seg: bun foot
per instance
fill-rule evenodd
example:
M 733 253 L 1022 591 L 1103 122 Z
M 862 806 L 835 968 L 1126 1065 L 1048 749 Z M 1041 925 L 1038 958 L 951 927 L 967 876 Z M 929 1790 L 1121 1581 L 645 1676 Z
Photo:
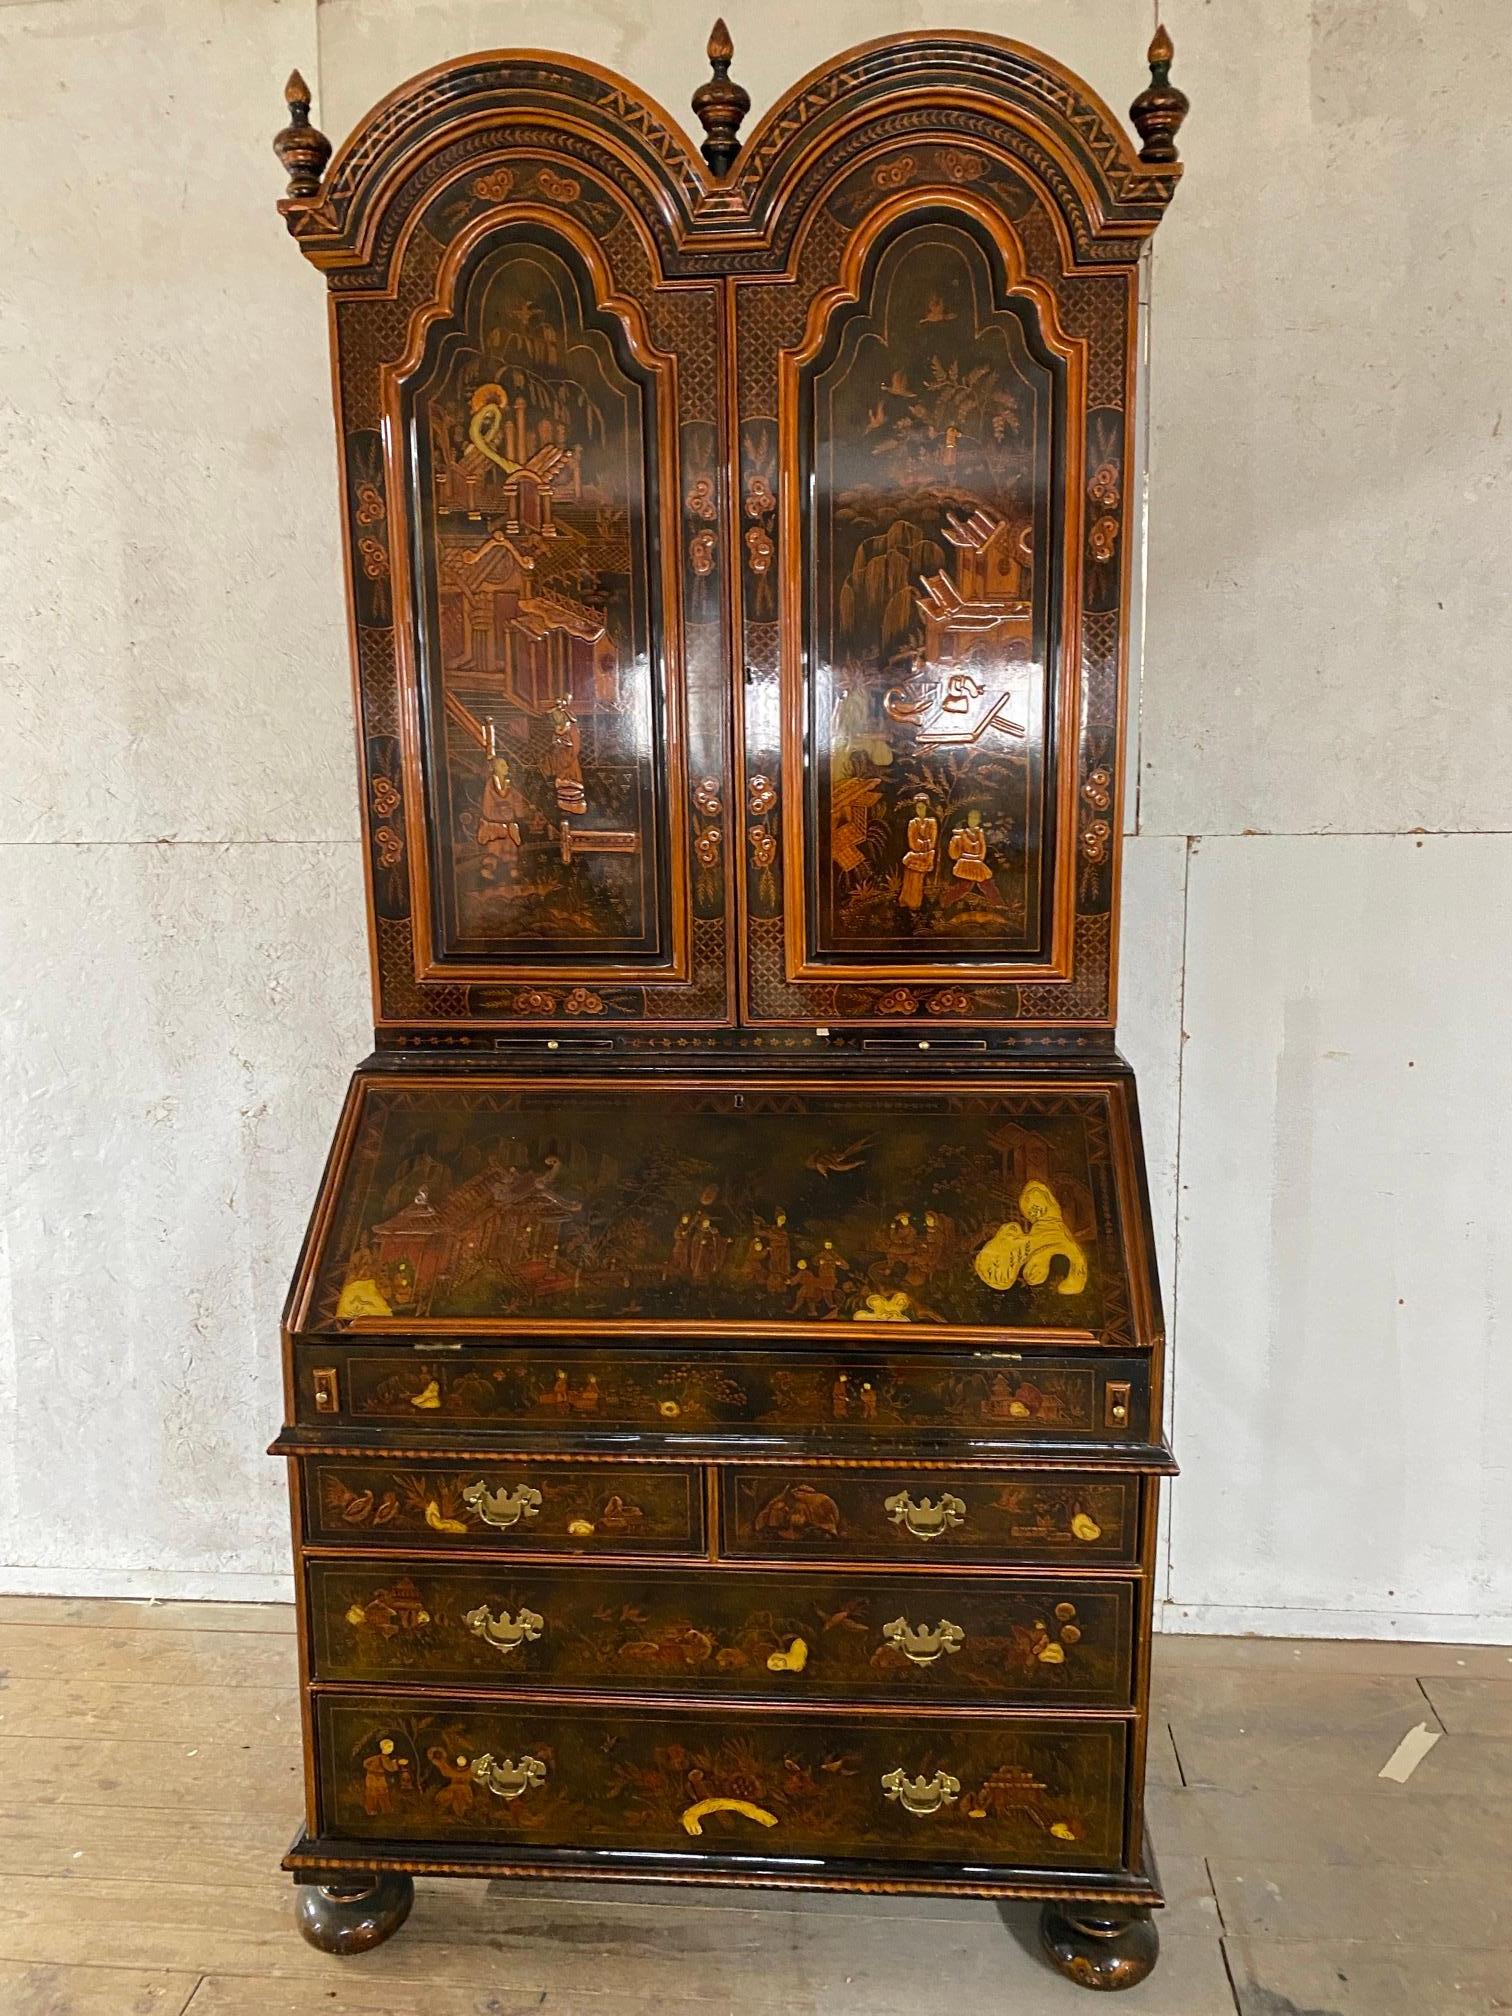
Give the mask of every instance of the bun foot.
M 414 1901 L 414 1883 L 408 1875 L 377 1872 L 371 1876 L 328 1885 L 302 1884 L 296 1886 L 296 1918 L 301 1935 L 314 1947 L 328 1954 L 346 1956 L 367 1952 L 388 1940 L 407 1919 Z
M 1050 1961 L 1069 1979 L 1088 1990 L 1115 1991 L 1134 1987 L 1147 1978 L 1155 1966 L 1159 1950 L 1158 1934 L 1148 1912 L 1099 1906 L 1065 1908 L 1049 1902 L 1043 1907 L 1040 1923 L 1041 1943 Z

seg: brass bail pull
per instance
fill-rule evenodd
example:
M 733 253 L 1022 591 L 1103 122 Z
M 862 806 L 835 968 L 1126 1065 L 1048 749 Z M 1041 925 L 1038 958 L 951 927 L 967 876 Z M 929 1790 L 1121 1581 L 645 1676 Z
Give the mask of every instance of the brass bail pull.
M 888 1799 L 898 1801 L 911 1815 L 927 1817 L 954 1803 L 960 1793 L 960 1780 L 941 1769 L 927 1779 L 921 1776 L 911 1778 L 899 1767 L 883 1775 L 881 1782 Z
M 906 1490 L 885 1498 L 884 1507 L 892 1523 L 901 1526 L 920 1540 L 934 1539 L 965 1522 L 966 1507 L 961 1498 L 946 1492 L 936 1501 L 926 1497 L 916 1502 Z
M 538 1515 L 543 1499 L 540 1489 L 523 1483 L 506 1492 L 489 1489 L 484 1479 L 480 1479 L 465 1488 L 462 1495 L 465 1503 L 486 1524 L 501 1530 L 508 1530 L 524 1519 L 532 1519 Z

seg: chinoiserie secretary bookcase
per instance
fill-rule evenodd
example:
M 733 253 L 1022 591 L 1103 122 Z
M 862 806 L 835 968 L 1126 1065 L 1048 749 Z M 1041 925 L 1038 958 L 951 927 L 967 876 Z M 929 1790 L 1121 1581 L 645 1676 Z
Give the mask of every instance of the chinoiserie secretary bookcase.
M 741 141 L 747 103 L 720 23 L 696 94 L 703 160 L 657 105 L 598 66 L 543 53 L 488 53 L 441 65 L 384 99 L 332 159 L 297 73 L 289 82 L 282 215 L 328 284 L 377 1034 L 342 1112 L 286 1313 L 286 1428 L 299 1580 L 308 1813 L 286 1863 L 313 1943 L 350 1952 L 389 1936 L 410 1909 L 413 1873 L 633 1878 L 1041 1898 L 1050 1957 L 1089 1986 L 1127 1986 L 1153 1965 L 1159 1887 L 1143 1826 L 1153 1546 L 1161 1475 L 1162 1328 L 1133 1081 L 1113 1042 L 1138 257 L 1174 192 L 1183 99 L 1163 32 L 1132 114 L 1143 149 L 1076 77 L 1014 42 L 934 32 L 861 46 L 805 78 Z

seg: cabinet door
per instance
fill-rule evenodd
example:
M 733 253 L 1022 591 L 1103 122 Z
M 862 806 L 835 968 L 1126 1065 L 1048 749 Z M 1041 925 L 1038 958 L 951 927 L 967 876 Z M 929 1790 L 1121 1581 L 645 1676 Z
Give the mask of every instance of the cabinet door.
M 719 288 L 666 284 L 633 195 L 587 161 L 567 166 L 525 128 L 478 157 L 455 147 L 413 169 L 415 208 L 396 251 L 390 291 L 336 297 L 335 322 L 347 489 L 348 549 L 364 741 L 380 1025 L 398 1040 L 429 1025 L 520 1025 L 592 1032 L 627 1022 L 722 1024 L 734 1013 L 726 916 L 727 692 L 721 515 L 726 491 L 718 400 Z
M 1109 962 L 1128 391 L 1125 345 L 1134 301 L 1132 269 L 1079 273 L 1036 183 L 992 140 L 930 134 L 878 142 L 830 180 L 793 236 L 785 274 L 738 284 L 747 1012 L 757 1022 L 871 1022 L 925 1039 L 942 1025 L 1110 1019 Z

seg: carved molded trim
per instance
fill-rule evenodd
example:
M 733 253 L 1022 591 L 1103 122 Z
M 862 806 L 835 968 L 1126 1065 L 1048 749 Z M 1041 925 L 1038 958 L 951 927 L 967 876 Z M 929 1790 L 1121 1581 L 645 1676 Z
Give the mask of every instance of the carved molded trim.
M 321 269 L 367 265 L 381 220 L 401 186 L 432 153 L 471 125 L 508 126 L 532 117 L 601 136 L 648 202 L 670 271 L 697 272 L 715 258 L 724 270 L 774 270 L 786 241 L 783 195 L 814 161 L 905 91 L 914 110 L 935 109 L 943 132 L 965 113 L 1014 131 L 1040 164 L 1080 256 L 1131 259 L 1159 221 L 1181 174 L 1173 140 L 1187 101 L 1168 82 L 1168 58 L 1151 54 L 1155 81 L 1135 104 L 1146 151 L 1139 157 L 1125 128 L 1087 86 L 1046 56 L 1000 37 L 931 33 L 861 45 L 800 80 L 766 115 L 743 150 L 735 136 L 748 95 L 728 77 L 728 39 L 717 31 L 709 44 L 716 75 L 695 96 L 713 176 L 663 109 L 622 78 L 595 65 L 507 51 L 466 58 L 420 75 L 381 102 L 338 151 L 327 173 L 304 167 L 281 207 L 304 252 Z

